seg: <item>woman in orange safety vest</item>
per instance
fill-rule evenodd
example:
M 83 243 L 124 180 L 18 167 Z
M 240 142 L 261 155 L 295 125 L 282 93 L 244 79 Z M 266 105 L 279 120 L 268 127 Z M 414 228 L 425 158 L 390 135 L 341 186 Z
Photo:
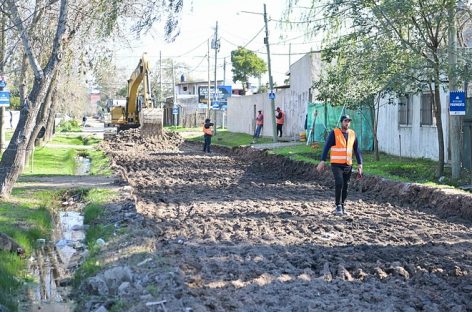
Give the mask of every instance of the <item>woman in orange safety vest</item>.
M 203 152 L 211 153 L 210 149 L 212 134 L 213 136 L 213 132 L 211 128 L 213 125 L 214 124 L 210 122 L 210 119 L 206 119 L 204 124 L 203 127 L 204 139 Z
M 351 119 L 349 115 L 341 116 L 341 128 L 337 128 L 330 132 L 325 144 L 321 159 L 321 161 L 317 167 L 317 171 L 321 171 L 324 167 L 327 156 L 329 150 L 331 150 L 330 162 L 335 181 L 335 195 L 336 215 L 340 215 L 347 214 L 345 207 L 345 201 L 347 197 L 348 183 L 350 179 L 352 171 L 352 157 L 354 152 L 358 165 L 358 172 L 359 176 L 362 176 L 362 156 L 358 146 L 358 142 L 354 131 L 350 129 L 349 130 Z

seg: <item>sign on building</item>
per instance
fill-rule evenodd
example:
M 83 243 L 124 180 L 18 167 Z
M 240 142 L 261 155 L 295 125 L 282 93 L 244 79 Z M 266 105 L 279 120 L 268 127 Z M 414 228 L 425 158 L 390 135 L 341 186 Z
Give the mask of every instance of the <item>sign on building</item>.
M 466 109 L 466 103 L 465 92 L 463 91 L 451 91 L 450 94 L 450 107 L 449 112 L 450 110 L 450 115 L 465 115 Z
M 210 94 L 212 106 L 213 109 L 227 109 L 227 98 L 231 96 L 232 92 L 232 86 L 218 86 L 218 92 L 216 95 L 214 91 L 215 89 L 214 87 L 210 87 Z M 208 86 L 199 86 L 198 91 L 199 103 L 203 103 L 208 104 Z

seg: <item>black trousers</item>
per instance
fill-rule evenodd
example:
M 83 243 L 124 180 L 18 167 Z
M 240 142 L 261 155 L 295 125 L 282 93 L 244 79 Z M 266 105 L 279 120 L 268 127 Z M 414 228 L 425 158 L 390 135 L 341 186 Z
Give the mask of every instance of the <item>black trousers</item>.
M 282 130 L 283 124 L 277 124 L 277 135 L 280 137 L 282 137 Z
M 204 139 L 203 152 L 207 152 L 210 153 L 211 137 L 210 135 L 205 134 L 204 137 Z
M 332 164 L 331 167 L 334 176 L 335 184 L 335 204 L 337 205 L 344 204 L 348 194 L 348 183 L 350 179 L 352 172 L 352 166 L 344 165 Z

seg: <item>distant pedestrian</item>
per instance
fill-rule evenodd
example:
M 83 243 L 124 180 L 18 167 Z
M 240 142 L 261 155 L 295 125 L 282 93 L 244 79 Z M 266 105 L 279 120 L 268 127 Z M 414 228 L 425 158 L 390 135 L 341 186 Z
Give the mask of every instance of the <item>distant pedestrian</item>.
M 281 107 L 277 107 L 276 110 L 276 116 L 277 131 L 277 135 L 280 137 L 282 137 L 283 132 L 282 128 L 283 128 L 285 117 L 285 113 L 279 108 Z
M 82 126 L 85 127 L 86 126 L 87 118 L 86 116 L 83 116 L 82 122 L 83 120 Z
M 11 109 L 9 110 L 10 118 L 10 128 L 13 128 L 13 115 Z
M 262 130 L 264 121 L 264 117 L 261 110 L 260 111 L 259 109 L 258 114 L 256 117 L 256 127 L 255 132 L 253 136 L 253 139 L 259 138 L 261 135 Z
M 362 156 L 359 148 L 357 139 L 354 131 L 350 129 L 349 130 L 351 119 L 349 115 L 341 116 L 341 128 L 336 128 L 330 132 L 326 141 L 321 158 L 321 162 L 317 165 L 317 170 L 320 171 L 324 168 L 328 153 L 331 148 L 331 154 L 330 158 L 331 166 L 335 181 L 335 195 L 336 215 L 340 215 L 347 214 L 345 206 L 345 201 L 348 194 L 348 185 L 352 172 L 352 156 L 354 151 L 358 165 L 358 172 L 359 176 L 362 176 Z
M 214 124 L 210 122 L 212 120 L 208 119 L 205 119 L 205 122 L 203 126 L 204 139 L 203 152 L 211 153 L 210 147 L 211 145 L 211 140 L 213 133 L 212 128 L 211 128 Z

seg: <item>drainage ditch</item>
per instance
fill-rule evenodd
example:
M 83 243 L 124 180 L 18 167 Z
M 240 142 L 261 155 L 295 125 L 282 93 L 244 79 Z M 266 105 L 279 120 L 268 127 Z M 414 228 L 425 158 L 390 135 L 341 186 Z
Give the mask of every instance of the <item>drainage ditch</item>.
M 85 231 L 83 211 L 85 204 L 82 200 L 82 193 L 76 193 L 72 195 L 68 194 L 62 201 L 62 206 L 58 211 L 54 211 L 54 229 L 52 235 L 51 240 L 41 239 L 37 239 L 37 247 L 29 260 L 29 272 L 37 282 L 30 290 L 29 295 L 32 310 L 51 311 L 63 311 L 65 312 L 74 310 L 74 302 L 70 299 L 71 283 L 74 271 L 76 270 L 88 253 L 85 243 Z M 77 157 L 76 175 L 89 175 L 91 164 L 90 158 L 82 156 Z

